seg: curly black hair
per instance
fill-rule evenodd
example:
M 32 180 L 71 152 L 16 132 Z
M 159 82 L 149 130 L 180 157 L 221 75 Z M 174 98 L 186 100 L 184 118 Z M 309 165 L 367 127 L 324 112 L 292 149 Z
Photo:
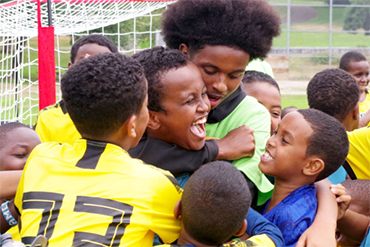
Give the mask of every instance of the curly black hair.
M 180 0 L 169 6 L 167 10 L 163 13 L 162 24 L 162 35 L 167 46 L 174 49 L 179 49 L 180 44 L 185 43 L 188 47 L 192 54 L 203 48 L 206 45 L 220 45 L 238 49 L 244 51 L 250 55 L 250 60 L 257 58 L 265 58 L 270 50 L 273 38 L 279 35 L 280 31 L 280 18 L 276 11 L 264 0 Z
M 140 111 L 147 92 L 146 80 L 144 75 L 144 71 L 139 62 L 127 56 L 116 53 L 107 53 L 89 57 L 82 60 L 70 68 L 62 78 L 61 83 L 62 97 L 68 112 L 77 129 L 83 137 L 104 138 L 115 133 L 130 116 Z
M 135 59 L 140 62 L 144 69 L 145 75 L 147 79 L 148 83 L 148 109 L 155 112 L 162 111 L 166 112 L 161 103 L 164 97 L 163 90 L 165 86 L 161 82 L 163 74 L 167 72 L 172 69 L 175 69 L 183 67 L 187 65 L 188 61 L 186 57 L 183 53 L 178 50 L 170 49 L 158 46 L 153 48 L 144 50 L 132 56 Z
M 72 64 L 74 64 L 75 58 L 80 47 L 86 44 L 90 44 L 94 43 L 108 48 L 112 53 L 118 53 L 118 50 L 116 46 L 111 40 L 106 37 L 102 35 L 95 34 L 91 34 L 91 35 L 86 36 L 79 39 L 74 43 L 71 49 L 70 56 L 70 60 Z
M 345 70 L 345 71 L 349 71 L 349 63 L 352 61 L 358 62 L 363 61 L 367 61 L 365 56 L 359 52 L 355 51 L 351 51 L 346 53 L 341 57 L 340 62 L 339 68 Z
M 1 149 L 6 145 L 7 139 L 7 133 L 15 129 L 22 128 L 27 128 L 31 129 L 30 126 L 24 124 L 19 122 L 10 122 L 0 125 L 0 149 Z
M 253 71 L 253 70 L 251 71 L 245 71 L 244 75 L 242 79 L 243 84 L 251 84 L 257 82 L 266 82 L 277 88 L 280 93 L 280 89 L 278 83 L 270 76 L 264 73 L 257 71 Z
M 342 123 L 346 117 L 358 103 L 360 94 L 359 88 L 353 76 L 341 69 L 327 69 L 316 74 L 309 82 L 307 88 L 307 96 L 309 107 L 315 109 L 322 111 L 334 117 Z
M 249 209 L 252 199 L 247 182 L 241 172 L 234 166 L 230 163 L 225 161 L 215 161 L 201 166 L 190 178 L 185 186 L 181 202 L 182 219 L 185 229 L 190 236 L 199 242 L 207 245 L 218 246 L 226 241 L 234 235 L 242 226 Z
M 313 132 L 307 140 L 307 144 L 306 157 L 311 156 L 318 156 L 325 162 L 325 167 L 316 178 L 316 182 L 329 176 L 339 168 L 344 161 L 349 151 L 349 143 L 346 131 L 342 124 L 335 118 L 321 111 L 313 109 L 298 110 L 298 111 L 308 123 L 313 130 Z

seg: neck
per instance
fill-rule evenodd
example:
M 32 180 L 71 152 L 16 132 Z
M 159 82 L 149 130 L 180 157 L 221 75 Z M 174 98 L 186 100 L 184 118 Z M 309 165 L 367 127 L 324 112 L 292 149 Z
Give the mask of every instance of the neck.
M 178 246 L 179 245 L 184 245 L 188 244 L 193 245 L 199 247 L 218 247 L 216 246 L 207 245 L 200 243 L 192 238 L 186 231 L 182 223 L 179 237 L 177 241 Z

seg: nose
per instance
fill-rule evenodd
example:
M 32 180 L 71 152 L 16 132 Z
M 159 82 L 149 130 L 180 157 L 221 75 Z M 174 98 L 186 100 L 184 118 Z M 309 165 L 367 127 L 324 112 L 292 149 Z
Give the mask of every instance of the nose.
M 203 112 L 209 112 L 210 108 L 210 102 L 207 95 L 204 95 L 206 96 L 200 98 L 200 103 L 197 109 L 198 111 Z
M 227 76 L 225 74 L 221 73 L 219 73 L 217 79 L 218 80 L 213 83 L 213 88 L 217 90 L 219 92 L 226 92 L 227 90 Z
M 267 140 L 266 147 L 275 147 L 275 141 L 276 135 L 273 135 Z

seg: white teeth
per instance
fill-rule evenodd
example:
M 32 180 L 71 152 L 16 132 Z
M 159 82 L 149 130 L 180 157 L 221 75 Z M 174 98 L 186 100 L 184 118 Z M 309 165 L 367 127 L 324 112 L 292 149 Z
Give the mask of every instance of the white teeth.
M 206 118 L 205 117 L 201 119 L 191 124 L 193 125 L 197 125 L 206 123 Z
M 264 158 L 268 160 L 273 160 L 273 159 L 270 154 L 266 151 L 263 155 Z

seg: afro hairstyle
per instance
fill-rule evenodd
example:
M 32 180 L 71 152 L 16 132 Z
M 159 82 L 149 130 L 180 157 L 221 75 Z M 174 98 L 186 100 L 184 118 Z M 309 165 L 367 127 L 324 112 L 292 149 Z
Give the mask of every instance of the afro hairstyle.
M 140 62 L 144 69 L 145 75 L 147 79 L 148 83 L 148 109 L 155 112 L 162 111 L 166 112 L 161 103 L 164 96 L 163 90 L 164 86 L 161 82 L 162 80 L 162 76 L 167 72 L 172 69 L 177 69 L 183 67 L 187 65 L 188 61 L 185 55 L 181 51 L 158 46 L 150 49 L 147 49 L 133 55 L 132 58 L 133 58 Z
M 97 44 L 101 46 L 107 47 L 112 53 L 118 53 L 118 50 L 116 46 L 111 40 L 106 37 L 102 35 L 95 34 L 91 34 L 81 38 L 76 41 L 73 45 L 71 49 L 70 56 L 70 60 L 73 65 L 77 54 L 80 47 L 86 44 Z
M 339 68 L 343 70 L 348 71 L 350 70 L 349 65 L 350 62 L 353 61 L 358 62 L 363 61 L 367 61 L 365 56 L 359 52 L 355 51 L 351 51 L 346 53 L 341 57 L 340 61 Z
M 180 44 L 186 44 L 193 55 L 207 45 L 219 45 L 233 48 L 244 51 L 250 55 L 250 60 L 257 58 L 265 58 L 271 48 L 273 38 L 279 35 L 280 31 L 280 18 L 276 11 L 264 0 L 180 0 L 175 3 L 170 5 L 167 10 L 163 13 L 162 24 L 162 33 L 165 42 L 168 47 L 174 49 L 179 49 Z
M 62 78 L 61 83 L 62 96 L 63 100 L 72 120 L 80 134 L 84 137 L 104 138 L 116 132 L 130 116 L 137 113 L 141 110 L 147 91 L 147 87 L 143 69 L 139 62 L 127 56 L 116 53 L 106 53 L 89 57 L 80 61 L 70 68 Z
M 307 95 L 309 107 L 326 113 L 334 117 L 341 122 L 343 122 L 347 115 L 352 111 L 359 101 L 360 92 L 356 80 L 348 73 L 340 69 L 327 69 L 316 74 L 309 82 L 307 88 Z
M 316 178 L 316 182 L 329 176 L 339 168 L 344 161 L 349 151 L 349 143 L 346 131 L 342 124 L 335 118 L 321 111 L 313 109 L 304 109 L 302 110 L 297 110 L 304 118 L 312 128 L 313 132 L 307 140 L 306 157 L 313 156 L 318 156 L 324 161 L 325 167 Z
M 192 238 L 201 243 L 208 245 L 213 245 L 217 246 L 223 243 L 233 236 L 242 226 L 250 206 L 251 202 L 251 195 L 246 180 L 240 171 L 230 163 L 225 161 L 215 161 L 201 166 L 190 178 L 185 186 L 181 202 L 181 208 L 183 224 L 186 231 Z

